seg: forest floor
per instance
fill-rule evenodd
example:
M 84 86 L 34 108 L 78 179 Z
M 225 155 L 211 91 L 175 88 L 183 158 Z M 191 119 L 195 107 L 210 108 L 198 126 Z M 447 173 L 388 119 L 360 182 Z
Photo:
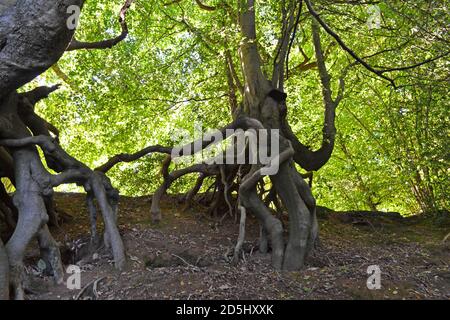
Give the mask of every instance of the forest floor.
M 443 244 L 442 240 L 449 230 L 449 226 L 439 228 L 421 218 L 404 219 L 383 217 L 366 217 L 362 214 L 321 213 L 319 219 L 321 244 L 307 262 L 305 269 L 297 272 L 277 272 L 270 267 L 270 254 L 259 254 L 258 249 L 258 227 L 255 220 L 248 218 L 246 241 L 244 247 L 244 259 L 236 266 L 231 265 L 227 253 L 231 252 L 237 238 L 238 226 L 231 218 L 218 225 L 205 215 L 206 209 L 198 205 L 182 213 L 176 197 L 167 196 L 162 203 L 163 221 L 157 225 L 150 223 L 149 209 L 151 197 L 128 198 L 123 196 L 120 201 L 119 224 L 127 251 L 128 261 L 126 269 L 120 273 L 114 269 L 111 256 L 107 252 L 85 255 L 89 237 L 87 212 L 83 194 L 56 194 L 57 208 L 73 217 L 59 229 L 54 228 L 52 232 L 63 248 L 63 259 L 66 264 L 77 263 L 81 266 L 81 287 L 86 289 L 79 298 L 80 290 L 69 290 L 65 284 L 55 286 L 50 278 L 39 274 L 37 245 L 29 250 L 26 261 L 31 275 L 29 299 L 219 299 L 450 299 L 450 240 Z M 381 269 L 381 290 L 368 290 L 366 282 L 369 276 L 367 267 L 375 264 Z M 95 279 L 97 286 L 93 291 Z

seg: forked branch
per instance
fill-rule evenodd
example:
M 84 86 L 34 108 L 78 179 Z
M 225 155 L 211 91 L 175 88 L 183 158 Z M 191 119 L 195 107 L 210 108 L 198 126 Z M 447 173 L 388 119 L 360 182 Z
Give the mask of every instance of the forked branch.
M 310 0 L 305 0 L 308 9 L 311 14 L 318 22 L 329 35 L 333 37 L 343 50 L 350 54 L 354 59 L 368 70 L 373 73 L 377 75 L 377 76 L 390 82 L 393 87 L 396 88 L 395 80 L 385 75 L 387 73 L 397 71 L 403 71 L 413 69 L 442 58 L 450 54 L 450 51 L 447 51 L 437 56 L 412 65 L 400 67 L 389 67 L 380 69 L 376 69 L 367 62 L 353 51 L 341 38 L 320 16 L 314 9 L 312 5 Z
M 84 49 L 106 49 L 111 48 L 116 45 L 120 42 L 124 40 L 128 35 L 128 26 L 126 20 L 126 15 L 128 10 L 134 1 L 135 0 L 127 0 L 123 6 L 120 11 L 119 16 L 119 21 L 121 28 L 121 33 L 117 36 L 113 38 L 101 41 L 95 42 L 87 42 L 79 41 L 74 37 L 66 50 L 66 51 L 70 51 Z

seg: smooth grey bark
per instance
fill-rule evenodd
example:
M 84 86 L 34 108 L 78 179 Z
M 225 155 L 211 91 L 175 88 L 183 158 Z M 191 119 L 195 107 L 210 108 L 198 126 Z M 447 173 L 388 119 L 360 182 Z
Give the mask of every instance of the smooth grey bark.
M 24 299 L 23 255 L 32 238 L 37 237 L 41 252 L 41 257 L 46 263 L 47 271 L 53 275 L 56 282 L 61 282 L 63 278 L 63 273 L 58 245 L 54 240 L 47 228 L 49 203 L 53 194 L 53 188 L 65 183 L 75 183 L 83 187 L 97 199 L 105 222 L 105 244 L 112 248 L 116 267 L 122 269 L 125 263 L 124 247 L 117 228 L 117 212 L 118 192 L 112 186 L 108 178 L 102 172 L 95 172 L 63 150 L 56 139 L 51 136 L 50 131 L 57 134 L 57 130 L 34 112 L 34 104 L 46 97 L 58 87 L 40 87 L 26 93 L 20 94 L 12 92 L 0 100 L 0 120 L 3 124 L 0 128 L 0 145 L 8 148 L 8 154 L 12 154 L 14 169 L 14 178 L 16 189 L 14 202 L 19 214 L 18 222 L 13 234 L 6 246 L 9 258 L 10 268 L 10 281 L 13 296 L 17 299 Z M 44 167 L 37 151 L 37 145 L 41 148 L 48 166 L 59 174 L 51 175 Z
M 268 251 L 268 245 L 269 247 L 268 241 L 268 237 L 267 232 L 262 224 L 261 226 L 260 224 L 260 229 L 259 248 L 259 252 L 263 254 L 266 254 Z
M 19 0 L 15 2 L 7 1 L 0 10 L 0 99 L 30 81 L 50 67 L 62 56 L 73 36 L 74 30 L 70 30 L 67 26 L 67 21 L 70 16 L 67 10 L 70 5 L 76 5 L 82 7 L 84 0 Z
M 120 270 L 124 268 L 126 261 L 124 245 L 117 227 L 117 202 L 115 201 L 111 202 L 111 197 L 107 197 L 102 179 L 99 173 L 95 173 L 90 180 L 91 188 L 97 199 L 100 208 L 103 214 L 103 218 L 105 226 L 105 244 L 107 247 L 112 249 L 116 268 Z
M 47 224 L 52 207 L 53 188 L 64 183 L 75 183 L 84 187 L 90 196 L 97 199 L 105 224 L 105 244 L 112 248 L 116 267 L 122 269 L 125 263 L 124 246 L 117 227 L 117 215 L 118 193 L 112 186 L 109 180 L 103 173 L 94 171 L 72 157 L 61 148 L 58 141 L 59 132 L 55 127 L 34 113 L 34 105 L 59 87 L 40 87 L 25 93 L 19 94 L 15 91 L 36 77 L 57 62 L 72 41 L 76 23 L 71 26 L 67 22 L 78 22 L 77 14 L 82 8 L 84 0 L 2 0 L 0 6 L 0 176 L 6 176 L 13 182 L 16 188 L 14 204 L 18 211 L 18 220 L 12 236 L 6 245 L 9 261 L 9 280 L 12 293 L 16 299 L 24 299 L 24 274 L 23 259 L 26 248 L 31 240 L 37 236 L 42 258 L 47 266 L 47 271 L 52 273 L 57 283 L 63 281 L 63 272 L 58 245 L 49 232 Z M 112 40 L 115 44 L 125 38 L 128 32 L 124 15 L 134 0 L 127 0 L 119 15 L 123 34 Z M 52 176 L 44 167 L 37 151 L 37 144 L 43 150 L 48 167 L 60 174 Z M 74 11 L 73 5 L 80 9 Z M 51 133 L 57 136 L 55 140 Z M 92 215 L 91 222 L 95 221 Z
M 73 182 L 84 187 L 90 196 L 94 195 L 98 202 L 105 224 L 105 244 L 108 248 L 112 248 L 115 260 L 115 264 L 118 269 L 122 269 L 125 263 L 125 256 L 123 243 L 119 234 L 117 227 L 117 212 L 118 192 L 112 187 L 108 178 L 102 173 L 97 171 L 93 171 L 81 162 L 71 156 L 65 151 L 61 147 L 58 142 L 52 142 L 50 147 L 42 147 L 47 164 L 51 168 L 61 174 L 52 179 L 54 184 L 52 187 L 67 182 Z M 35 113 L 33 102 L 37 100 L 36 96 L 42 95 L 47 96 L 55 87 L 51 87 L 46 90 L 43 89 L 34 94 L 26 96 L 22 102 L 21 118 L 34 135 L 35 139 L 43 138 L 52 141 L 48 127 L 47 122 Z M 96 222 L 91 218 L 91 224 Z M 93 214 L 90 207 L 90 214 Z M 92 225 L 91 229 L 95 231 Z
M 12 199 L 8 193 L 7 192 L 4 185 L 0 182 L 0 212 L 3 216 L 3 219 L 6 224 L 10 230 L 14 230 L 16 223 L 18 215 L 18 213 L 17 209 L 14 205 Z
M 5 11 L 10 7 L 14 5 L 17 1 L 18 0 L 2 0 L 0 3 L 0 14 Z
M 283 203 L 287 209 L 289 217 L 289 237 L 285 252 L 285 255 L 283 263 L 283 268 L 287 270 L 299 270 L 303 265 L 306 257 L 308 245 L 308 241 L 311 228 L 311 214 L 306 205 L 303 199 L 299 194 L 294 183 L 295 169 L 292 164 L 286 163 L 281 166 L 278 174 L 271 177 L 277 191 L 280 196 Z
M 284 75 L 283 68 L 287 50 L 287 44 L 294 22 L 295 3 L 293 1 L 285 2 L 288 6 L 287 15 L 283 17 L 283 34 L 279 40 L 278 50 L 271 82 L 263 72 L 257 44 L 255 20 L 255 0 L 240 0 L 239 21 L 243 38 L 239 52 L 245 81 L 244 103 L 240 113 L 258 119 L 267 130 L 275 129 L 279 130 L 281 153 L 292 151 L 289 159 L 280 165 L 279 172 L 270 177 L 277 193 L 280 197 L 289 215 L 289 234 L 286 248 L 283 241 L 283 230 L 280 220 L 274 217 L 270 211 L 258 195 L 255 188 L 246 189 L 241 186 L 240 193 L 242 204 L 259 219 L 262 225 L 262 251 L 266 250 L 266 239 L 263 231 L 268 233 L 272 246 L 272 263 L 274 267 L 289 270 L 299 270 L 304 264 L 305 260 L 315 241 L 318 231 L 315 214 L 315 201 L 309 187 L 295 168 L 294 160 L 302 159 L 300 165 L 317 169 L 328 160 L 333 148 L 333 140 L 335 131 L 334 124 L 334 110 L 336 106 L 327 91 L 329 87 L 329 76 L 326 71 L 318 35 L 316 31 L 314 40 L 324 92 L 326 110 L 325 114 L 324 139 L 327 143 L 326 149 L 316 153 L 309 150 L 302 150 L 303 146 L 291 131 L 286 118 L 286 97 L 283 92 L 283 85 Z M 303 158 L 299 153 L 308 154 L 310 163 L 306 163 Z
M 32 239 L 41 231 L 45 228 L 48 218 L 46 211 L 45 203 L 41 195 L 42 189 L 41 185 L 48 181 L 47 173 L 41 163 L 39 156 L 34 146 L 13 151 L 13 155 L 15 162 L 16 182 L 16 193 L 14 197 L 14 202 L 19 211 L 19 216 L 16 228 L 11 238 L 6 245 L 10 266 L 10 283 L 16 299 L 24 299 L 24 290 L 23 286 L 24 276 L 23 260 L 26 248 Z M 61 276 L 62 266 L 59 255 L 59 249 L 54 240 L 47 240 L 44 246 L 48 248 L 49 256 L 49 261 L 53 261 L 50 266 L 57 266 L 54 275 L 57 282 L 62 281 L 56 277 Z M 47 239 L 51 238 L 50 234 L 45 234 Z M 58 251 L 58 255 L 54 254 Z
M 254 188 L 247 190 L 241 187 L 239 191 L 242 198 L 242 202 L 243 206 L 252 212 L 260 222 L 269 235 L 272 247 L 272 266 L 278 270 L 282 269 L 285 246 L 283 236 L 283 227 L 281 221 L 272 215 L 269 209 L 264 204 L 258 196 Z
M 57 243 L 52 236 L 48 228 L 47 224 L 44 224 L 40 230 L 37 235 L 39 247 L 42 260 L 45 262 L 46 266 L 46 270 L 45 270 L 48 274 L 52 274 L 54 279 L 57 284 L 61 284 L 64 279 L 64 273 L 59 247 Z

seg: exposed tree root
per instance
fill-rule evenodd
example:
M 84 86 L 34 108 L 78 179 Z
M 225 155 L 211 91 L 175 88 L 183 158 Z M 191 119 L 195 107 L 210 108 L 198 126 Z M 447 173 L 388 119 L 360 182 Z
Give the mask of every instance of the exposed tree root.
M 46 225 L 50 218 L 50 223 L 58 226 L 58 216 L 53 206 L 52 195 L 53 188 L 64 183 L 76 183 L 83 187 L 97 199 L 105 222 L 105 243 L 112 247 L 116 266 L 121 269 L 125 262 L 124 247 L 116 226 L 118 192 L 112 187 L 108 178 L 100 172 L 95 172 L 69 155 L 59 146 L 58 139 L 59 131 L 52 125 L 34 113 L 34 105 L 59 87 L 40 87 L 26 93 L 18 94 L 16 90 L 33 79 L 54 64 L 66 50 L 110 48 L 126 38 L 128 31 L 125 15 L 134 0 L 127 0 L 119 13 L 119 21 L 122 28 L 121 34 L 115 38 L 96 43 L 80 42 L 73 38 L 75 28 L 67 27 L 71 14 L 68 9 L 71 5 L 82 9 L 84 0 L 24 0 L 0 6 L 0 132 L 0 177 L 8 177 L 16 188 L 13 205 L 0 182 L 0 216 L 14 232 L 6 245 L 9 258 L 12 295 L 20 299 L 24 298 L 23 285 L 23 254 L 31 239 L 37 236 L 43 257 L 58 283 L 62 277 L 62 268 L 56 243 L 52 238 Z M 43 166 L 35 145 L 39 145 L 44 153 L 47 165 L 59 174 L 55 176 L 50 175 Z M 7 273 L 1 272 L 0 277 L 0 292 L 3 296 L 3 282 Z
M 105 173 L 117 164 L 121 162 L 129 162 L 137 160 L 146 155 L 157 152 L 167 154 L 171 156 L 166 158 L 161 171 L 164 179 L 163 183 L 156 191 L 152 198 L 151 213 L 153 222 L 159 222 L 161 218 L 160 202 L 162 197 L 170 187 L 174 181 L 188 174 L 195 173 L 203 174 L 204 178 L 199 182 L 198 191 L 195 187 L 192 194 L 197 193 L 201 186 L 202 181 L 205 177 L 212 176 L 221 177 L 221 172 L 220 165 L 215 163 L 223 163 L 225 155 L 223 154 L 213 159 L 210 159 L 204 163 L 198 164 L 169 173 L 168 169 L 173 156 L 180 157 L 188 155 L 193 155 L 203 150 L 212 144 L 217 142 L 213 137 L 219 135 L 225 139 L 229 138 L 233 130 L 241 129 L 245 130 L 254 129 L 262 129 L 264 128 L 258 120 L 247 117 L 241 117 L 214 133 L 201 138 L 186 145 L 177 147 L 150 146 L 133 154 L 120 154 L 112 157 L 104 164 L 95 170 Z M 221 202 L 220 198 L 216 198 L 216 203 L 210 207 L 214 209 L 219 207 Z M 232 212 L 232 207 L 229 198 L 230 189 L 227 186 L 227 195 L 229 208 Z M 235 173 L 231 177 L 231 181 L 233 181 Z M 227 200 L 223 200 L 227 203 Z
M 47 225 L 44 225 L 38 233 L 38 243 L 40 248 L 41 258 L 45 262 L 46 266 L 45 272 L 52 275 L 54 279 L 57 284 L 61 284 L 64 279 L 64 272 L 63 267 L 61 261 L 61 257 L 59 247 L 56 242 L 51 235 Z
M 260 229 L 259 248 L 259 252 L 263 254 L 265 254 L 268 252 L 269 248 L 267 231 L 265 229 L 263 225 L 260 225 Z
M 75 297 L 74 300 L 81 300 L 81 297 L 89 290 L 87 289 L 91 289 L 91 296 L 90 294 L 91 299 L 95 300 L 98 298 L 98 294 L 97 289 L 99 283 L 107 277 L 101 277 L 97 279 L 95 279 L 93 280 L 83 287 Z
M 157 189 L 152 198 L 151 211 L 152 219 L 154 222 L 158 222 L 162 219 L 161 215 L 160 202 L 162 197 L 175 180 L 176 180 L 187 174 L 194 173 L 202 173 L 207 176 L 217 174 L 219 169 L 218 166 L 211 166 L 204 164 L 198 164 L 190 167 L 174 171 L 165 176 L 163 184 Z
M 245 240 L 245 234 L 246 214 L 246 209 L 243 207 L 239 205 L 240 213 L 241 214 L 239 228 L 239 234 L 238 238 L 237 243 L 234 250 L 233 261 L 232 259 L 233 264 L 237 264 L 239 260 L 239 256 L 241 252 L 243 244 Z
M 223 185 L 223 196 L 228 208 L 228 212 L 231 217 L 233 216 L 233 207 L 231 203 L 229 191 L 229 183 L 228 183 L 224 165 L 220 166 L 219 166 L 221 181 Z M 225 212 L 224 217 L 226 214 Z M 242 216 L 242 211 L 241 214 Z
M 183 211 L 187 210 L 190 206 L 195 196 L 197 195 L 201 188 L 203 184 L 206 177 L 207 176 L 203 173 L 200 173 L 193 188 L 187 193 L 184 199 L 185 203 L 184 208 L 183 206 Z
M 15 160 L 16 184 L 17 191 L 14 197 L 14 202 L 19 212 L 19 217 L 17 225 L 12 236 L 6 245 L 10 266 L 10 281 L 13 292 L 16 299 L 24 299 L 24 293 L 23 284 L 24 278 L 23 259 L 25 251 L 29 243 L 38 233 L 42 239 L 40 242 L 44 248 L 43 253 L 48 253 L 49 256 L 47 260 L 53 262 L 46 267 L 50 268 L 55 267 L 53 271 L 56 281 L 60 281 L 58 277 L 62 268 L 60 257 L 54 255 L 50 257 L 51 252 L 54 252 L 54 241 L 44 228 L 48 220 L 45 205 L 42 194 L 48 193 L 48 176 L 40 161 L 37 151 L 34 147 L 28 147 L 13 150 L 13 156 Z
M 276 188 L 277 192 L 280 196 L 289 214 L 289 238 L 286 249 L 283 267 L 288 270 L 298 270 L 303 265 L 307 249 L 307 242 L 309 234 L 311 222 L 310 213 L 295 187 L 292 176 L 294 173 L 290 163 L 281 165 L 279 174 L 272 177 L 272 180 Z
M 154 222 L 162 220 L 160 202 L 162 197 L 176 180 L 188 174 L 195 173 L 199 174 L 196 184 L 185 197 L 189 202 L 199 190 L 205 178 L 214 175 L 216 179 L 212 202 L 209 206 L 209 212 L 213 214 L 225 207 L 225 213 L 222 218 L 228 213 L 232 216 L 234 210 L 231 201 L 231 186 L 237 186 L 241 205 L 240 210 L 241 214 L 240 233 L 233 260 L 237 262 L 245 233 L 245 216 L 242 212 L 247 210 L 256 216 L 261 224 L 261 237 L 260 248 L 261 252 L 267 252 L 270 238 L 272 253 L 272 265 L 278 269 L 297 270 L 303 266 L 306 257 L 310 251 L 317 236 L 317 222 L 315 216 L 315 201 L 308 185 L 295 168 L 292 159 L 295 153 L 289 140 L 278 135 L 278 131 L 273 130 L 282 146 L 282 153 L 272 155 L 268 164 L 262 165 L 262 163 L 251 165 L 222 164 L 226 158 L 226 152 L 216 157 L 199 164 L 169 172 L 169 165 L 175 150 L 179 151 L 175 156 L 193 155 L 215 142 L 207 137 L 178 148 L 155 146 L 148 147 L 134 154 L 128 155 L 121 154 L 112 158 L 97 170 L 108 170 L 121 161 L 133 161 L 149 153 L 156 152 L 171 154 L 164 162 L 161 172 L 164 180 L 153 196 L 151 207 L 151 215 Z M 268 136 L 266 127 L 257 119 L 246 117 L 240 117 L 222 129 L 218 130 L 224 139 L 230 138 L 226 129 L 261 130 L 260 134 L 266 132 L 260 139 Z M 260 199 L 263 193 L 257 191 L 258 184 L 262 183 L 263 169 L 272 167 L 277 162 L 279 166 L 279 171 L 270 177 L 273 184 L 264 202 Z M 281 215 L 283 204 L 289 215 L 289 237 L 286 248 L 283 236 L 283 226 L 279 218 L 275 217 L 268 205 L 273 202 Z M 248 163 L 250 153 L 255 151 L 247 145 L 244 152 Z M 244 173 L 238 168 L 244 168 L 246 175 L 242 180 L 240 176 Z M 282 199 L 282 205 L 278 200 L 278 195 Z
M 46 265 L 46 271 L 53 276 L 56 282 L 60 283 L 63 278 L 63 269 L 58 246 L 48 230 L 49 212 L 53 215 L 56 224 L 58 219 L 54 213 L 52 200 L 53 188 L 66 183 L 75 183 L 84 187 L 90 196 L 96 198 L 102 213 L 105 224 L 105 244 L 112 248 L 116 267 L 119 269 L 123 268 L 125 261 L 124 247 L 117 228 L 117 211 L 118 192 L 111 185 L 110 181 L 103 173 L 94 171 L 69 155 L 60 146 L 56 138 L 52 137 L 50 132 L 58 132 L 50 124 L 34 113 L 34 104 L 58 88 L 41 87 L 23 94 L 12 93 L 2 104 L 0 116 L 6 125 L 0 128 L 0 145 L 7 148 L 6 152 L 12 156 L 14 167 L 14 173 L 8 172 L 5 176 L 12 176 L 16 189 L 13 200 L 18 212 L 18 220 L 13 233 L 6 245 L 10 268 L 10 275 L 9 279 L 13 294 L 16 299 L 24 299 L 23 283 L 24 279 L 23 262 L 24 253 L 31 240 L 36 237 L 41 251 L 41 256 Z M 40 147 L 44 154 L 47 165 L 59 174 L 51 175 L 44 167 L 38 154 L 36 146 Z M 2 194 L 2 212 L 8 214 L 4 207 L 8 208 L 7 194 Z

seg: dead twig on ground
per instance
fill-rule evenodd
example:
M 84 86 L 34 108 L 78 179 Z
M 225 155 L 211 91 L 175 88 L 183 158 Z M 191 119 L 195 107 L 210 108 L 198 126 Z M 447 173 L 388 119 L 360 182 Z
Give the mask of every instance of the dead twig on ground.
M 179 256 L 174 254 L 170 254 L 173 256 L 179 259 L 185 264 L 190 267 L 198 271 L 202 271 L 201 270 L 199 267 L 195 266 L 188 262 L 186 260 Z
M 79 300 L 81 297 L 92 284 L 93 289 L 92 290 L 96 300 L 98 297 L 97 287 L 99 282 L 106 278 L 104 275 L 103 277 L 96 279 L 93 280 L 83 287 L 77 295 L 74 300 Z

